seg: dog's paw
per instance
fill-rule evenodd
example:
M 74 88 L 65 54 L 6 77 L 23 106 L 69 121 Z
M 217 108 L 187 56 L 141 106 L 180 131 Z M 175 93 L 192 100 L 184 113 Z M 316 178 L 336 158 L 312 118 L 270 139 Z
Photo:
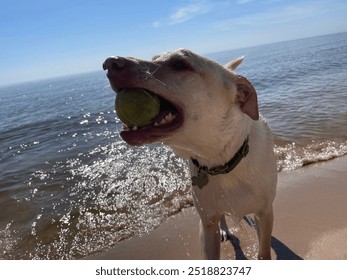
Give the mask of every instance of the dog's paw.
M 220 230 L 221 243 L 222 242 L 227 242 L 229 239 L 228 233 L 226 231 L 222 230 Z

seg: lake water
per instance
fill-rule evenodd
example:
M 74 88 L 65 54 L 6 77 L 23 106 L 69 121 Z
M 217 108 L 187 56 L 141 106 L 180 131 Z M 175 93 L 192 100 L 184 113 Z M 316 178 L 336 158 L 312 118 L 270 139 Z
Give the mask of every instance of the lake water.
M 0 259 L 77 259 L 108 248 L 122 240 L 151 231 L 169 216 L 179 212 L 182 208 L 191 206 L 190 181 L 185 162 L 179 159 L 167 148 L 161 145 L 149 145 L 133 149 L 122 141 L 118 135 L 121 125 L 113 110 L 114 96 L 104 72 L 93 73 L 0 87 Z M 337 34 L 217 53 L 208 56 L 223 64 L 234 58 L 243 55 L 247 56 L 237 71 L 251 80 L 258 93 L 260 112 L 266 117 L 273 132 L 279 172 L 286 172 L 319 161 L 325 161 L 347 154 L 347 33 Z

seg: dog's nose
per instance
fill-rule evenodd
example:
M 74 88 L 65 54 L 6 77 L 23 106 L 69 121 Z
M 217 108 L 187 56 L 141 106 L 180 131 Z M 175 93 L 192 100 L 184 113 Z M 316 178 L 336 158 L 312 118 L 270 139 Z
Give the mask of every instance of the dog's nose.
M 116 56 L 117 57 L 111 57 L 107 58 L 103 64 L 103 68 L 104 70 L 115 71 L 123 69 L 126 65 L 126 61 L 124 58 Z

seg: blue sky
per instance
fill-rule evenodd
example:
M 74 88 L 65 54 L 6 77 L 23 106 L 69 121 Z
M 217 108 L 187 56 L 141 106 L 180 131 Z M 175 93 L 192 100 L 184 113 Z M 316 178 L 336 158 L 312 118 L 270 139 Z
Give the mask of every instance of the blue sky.
M 0 0 L 0 85 L 24 81 L 98 70 L 105 58 L 111 55 L 131 56 L 149 59 L 155 54 L 183 47 L 202 54 L 300 38 L 347 31 L 347 0 L 258 0 L 215 0 L 164 0 L 158 1 L 112 0 Z

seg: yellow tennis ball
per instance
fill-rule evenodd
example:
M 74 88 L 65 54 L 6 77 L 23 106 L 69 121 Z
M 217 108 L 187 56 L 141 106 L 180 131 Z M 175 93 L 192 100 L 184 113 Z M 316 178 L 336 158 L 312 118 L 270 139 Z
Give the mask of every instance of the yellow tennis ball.
M 139 127 L 151 124 L 160 111 L 160 101 L 156 95 L 146 90 L 142 89 L 125 89 L 118 92 L 116 96 L 115 109 L 118 116 L 121 121 L 125 124 L 130 127 L 134 127 L 135 126 Z

